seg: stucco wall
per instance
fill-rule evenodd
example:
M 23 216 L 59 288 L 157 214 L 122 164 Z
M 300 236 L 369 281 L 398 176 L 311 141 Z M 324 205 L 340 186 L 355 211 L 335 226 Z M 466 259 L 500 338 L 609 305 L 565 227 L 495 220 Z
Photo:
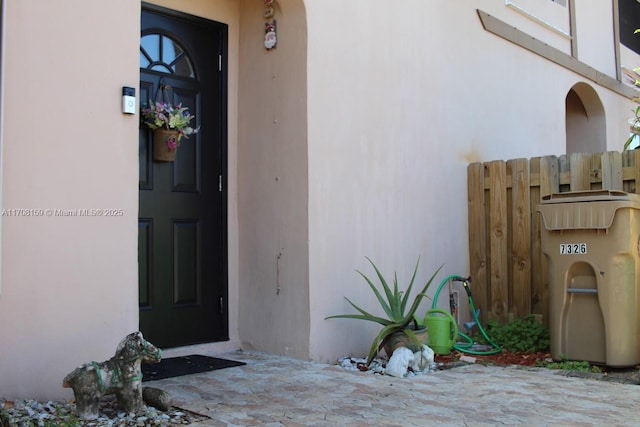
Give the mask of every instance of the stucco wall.
M 613 18 L 613 2 L 609 1 L 599 1 L 587 3 L 576 1 L 576 36 L 578 40 L 578 49 L 577 56 L 579 60 L 588 64 L 596 69 L 613 77 L 616 77 L 616 67 L 614 45 L 614 35 L 611 29 Z
M 489 2 L 483 1 L 467 3 L 464 7 L 479 8 L 503 21 L 565 53 L 571 54 L 571 43 L 570 36 L 571 32 L 569 7 L 547 0 L 502 0 Z
M 310 242 L 311 354 L 314 359 L 331 360 L 344 354 L 364 354 L 378 327 L 351 320 L 320 320 L 328 315 L 353 311 L 342 296 L 374 310 L 378 306 L 365 283 L 353 270 L 373 273 L 363 257 L 369 255 L 389 278 L 397 271 L 401 285 L 407 283 L 418 255 L 422 257 L 419 277 L 424 281 L 441 263 L 445 265 L 436 284 L 448 274 L 468 274 L 466 166 L 471 162 L 559 154 L 565 152 L 565 98 L 571 86 L 586 79 L 484 30 L 475 11 L 479 8 L 518 28 L 525 18 L 498 2 L 485 0 L 438 2 L 411 0 L 393 3 L 393 7 L 381 0 L 357 1 L 324 0 L 308 2 L 309 54 L 309 216 Z M 588 81 L 601 98 L 607 117 L 607 148 L 620 150 L 626 137 L 623 110 L 630 109 L 633 103 Z M 594 45 L 591 57 L 588 43 L 580 45 L 585 58 L 614 61 Z M 601 20 L 587 22 L 595 35 L 611 25 L 611 18 L 603 15 Z M 542 40 L 548 30 L 539 25 L 533 35 Z
M 277 2 L 275 18 L 278 22 L 278 44 L 276 49 L 267 52 L 264 47 L 264 32 L 263 3 L 252 1 L 191 1 L 155 0 L 154 3 L 229 24 L 229 178 L 229 260 L 230 328 L 231 342 L 200 346 L 204 351 L 213 352 L 236 346 L 304 358 L 309 356 L 309 321 L 308 268 L 306 112 L 306 26 L 304 6 L 301 0 Z M 176 349 L 166 354 L 186 354 L 192 349 Z
M 308 173 L 306 91 L 306 47 L 307 39 L 305 10 L 301 0 L 279 0 L 276 9 L 278 40 L 276 49 L 268 51 L 264 49 L 264 33 L 263 2 L 242 1 L 240 57 L 240 76 L 239 153 L 238 169 L 240 256 L 240 293 L 239 324 L 243 348 L 259 350 L 303 358 L 309 358 L 309 326 L 308 191 Z
M 138 48 L 135 42 L 139 37 L 139 5 L 128 0 L 116 0 L 106 3 L 66 0 L 51 2 L 10 0 L 3 2 L 6 9 L 5 69 L 3 78 L 2 179 L 3 184 L 2 289 L 0 296 L 0 394 L 10 393 L 10 398 L 70 396 L 69 391 L 60 387 L 64 375 L 82 362 L 108 358 L 122 337 L 138 327 L 137 302 L 137 139 L 138 117 L 121 114 L 121 86 L 138 86 Z M 79 209 L 112 209 L 114 215 L 63 217 L 56 214 L 56 209 L 75 212 Z M 19 209 L 35 209 L 30 216 Z
M 446 265 L 435 283 L 449 273 L 468 274 L 466 169 L 469 162 L 564 153 L 565 147 L 565 97 L 578 81 L 591 85 L 605 108 L 607 148 L 621 150 L 628 130 L 625 120 L 634 104 L 620 96 L 482 29 L 476 11 L 477 7 L 568 53 L 568 40 L 536 24 L 499 2 L 487 0 L 458 0 L 447 2 L 360 0 L 279 0 L 277 9 L 278 47 L 268 53 L 263 47 L 262 2 L 251 0 L 154 0 L 158 4 L 229 24 L 229 137 L 228 146 L 230 342 L 199 347 L 210 352 L 238 347 L 327 361 L 346 354 L 364 354 L 377 328 L 347 320 L 324 320 L 325 316 L 351 310 L 342 297 L 346 296 L 368 308 L 376 305 L 356 269 L 371 273 L 364 257 L 369 255 L 389 277 L 397 270 L 400 282 L 405 285 L 419 256 L 421 281 L 442 264 Z M 107 2 L 7 0 L 6 65 L 3 81 L 3 208 L 8 209 L 122 209 L 122 217 L 2 217 L 2 289 L 0 295 L 0 397 L 70 397 L 60 386 L 61 378 L 78 363 L 107 358 L 123 335 L 138 327 L 137 287 L 138 119 L 120 113 L 120 87 L 138 85 L 139 3 L 123 0 Z M 611 60 L 580 42 L 581 55 L 595 66 L 610 67 Z M 595 35 L 612 24 L 605 15 L 600 21 L 585 14 Z M 45 354 L 47 361 L 34 369 L 31 364 Z M 165 355 L 194 352 L 186 347 Z M 624 51 L 629 63 L 638 58 Z M 558 25 L 566 24 L 559 11 Z
M 621 45 L 620 53 L 621 61 L 621 66 L 632 70 L 640 66 L 638 55 L 635 52 L 623 45 Z M 636 37 L 640 37 L 639 33 Z
M 109 358 L 123 335 L 138 329 L 137 213 L 138 209 L 138 117 L 121 114 L 121 86 L 139 86 L 139 52 L 140 3 L 122 0 L 104 3 L 69 0 L 59 2 L 5 1 L 7 19 L 3 89 L 3 184 L 2 289 L 0 295 L 0 334 L 1 340 L 0 397 L 70 397 L 70 390 L 61 388 L 62 377 L 80 363 Z M 238 5 L 232 1 L 201 2 L 179 2 L 182 10 L 230 24 L 229 122 L 237 121 L 237 83 Z M 237 222 L 235 176 L 229 178 L 229 223 L 230 281 L 237 284 Z M 207 352 L 238 348 L 237 315 L 238 300 L 237 286 L 231 286 L 229 296 L 231 341 L 206 347 Z M 78 209 L 116 209 L 115 217 L 56 217 L 55 209 L 74 211 Z M 229 125 L 229 171 L 236 174 L 236 125 Z M 34 217 L 12 209 L 37 209 Z M 194 351 L 186 348 L 164 353 L 168 355 Z M 175 2 L 156 2 L 161 5 L 176 6 Z

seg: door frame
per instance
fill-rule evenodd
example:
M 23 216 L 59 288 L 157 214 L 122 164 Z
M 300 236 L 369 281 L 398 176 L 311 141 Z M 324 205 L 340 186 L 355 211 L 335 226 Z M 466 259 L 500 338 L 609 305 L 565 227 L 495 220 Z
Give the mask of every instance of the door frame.
M 220 25 L 220 44 L 217 48 L 217 53 L 212 49 L 213 54 L 218 54 L 220 58 L 219 63 L 219 90 L 221 101 L 219 117 L 210 120 L 218 129 L 218 137 L 220 141 L 220 163 L 221 213 L 222 218 L 220 218 L 221 225 L 222 263 L 221 280 L 223 285 L 222 294 L 223 301 L 221 305 L 222 331 L 223 336 L 218 342 L 229 341 L 229 282 L 228 217 L 228 85 L 228 24 L 201 17 L 177 10 L 141 1 L 141 11 L 144 10 L 164 15 L 168 17 L 184 21 L 193 24 L 214 22 Z M 140 43 L 141 27 L 138 32 L 138 47 Z M 140 85 L 140 80 L 138 80 L 138 88 Z

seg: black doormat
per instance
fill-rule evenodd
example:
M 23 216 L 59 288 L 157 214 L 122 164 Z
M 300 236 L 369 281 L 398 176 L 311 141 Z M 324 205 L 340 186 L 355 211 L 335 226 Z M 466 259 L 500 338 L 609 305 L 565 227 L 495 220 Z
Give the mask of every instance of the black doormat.
M 152 381 L 161 379 L 174 377 L 205 372 L 220 369 L 245 365 L 247 363 L 235 361 L 200 355 L 190 355 L 186 356 L 163 359 L 159 363 L 151 364 L 142 364 L 143 381 Z

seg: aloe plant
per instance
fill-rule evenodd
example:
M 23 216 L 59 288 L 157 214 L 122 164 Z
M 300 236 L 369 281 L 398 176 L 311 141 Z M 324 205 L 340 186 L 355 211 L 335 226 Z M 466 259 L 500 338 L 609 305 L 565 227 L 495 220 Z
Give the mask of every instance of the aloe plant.
M 394 272 L 393 290 L 389 285 L 380 271 L 371 259 L 366 257 L 375 271 L 381 286 L 382 293 L 369 277 L 360 271 L 356 270 L 365 280 L 375 295 L 387 318 L 374 315 L 355 304 L 349 298 L 345 297 L 346 301 L 360 313 L 358 314 L 345 314 L 329 316 L 324 319 L 340 318 L 365 320 L 380 324 L 383 328 L 374 339 L 370 348 L 367 359 L 368 366 L 384 345 L 388 337 L 394 333 L 402 331 L 415 345 L 421 345 L 413 331 L 407 327 L 413 322 L 416 330 L 419 326 L 414 315 L 433 280 L 443 266 L 440 266 L 427 282 L 419 293 L 415 297 L 408 311 L 406 311 L 410 298 L 410 294 L 417 275 L 420 259 L 419 257 L 410 282 L 405 292 L 399 289 L 397 276 Z

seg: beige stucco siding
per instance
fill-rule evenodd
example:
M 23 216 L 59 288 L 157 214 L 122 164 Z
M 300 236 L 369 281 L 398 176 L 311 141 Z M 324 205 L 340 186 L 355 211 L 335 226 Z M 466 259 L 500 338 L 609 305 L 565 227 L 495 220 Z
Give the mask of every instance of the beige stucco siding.
M 121 114 L 121 86 L 138 86 L 138 51 L 131 42 L 139 33 L 139 6 L 134 2 L 123 0 L 101 3 L 72 0 L 54 2 L 6 1 L 5 63 L 3 79 L 2 179 L 4 215 L 2 219 L 2 292 L 0 296 L 0 334 L 1 340 L 0 389 L 14 397 L 50 397 L 70 394 L 61 388 L 62 377 L 80 363 L 110 356 L 123 335 L 137 329 L 137 139 L 138 117 Z M 56 209 L 74 211 L 81 209 L 112 209 L 113 216 L 60 217 Z M 19 209 L 36 209 L 29 217 L 25 211 Z
M 3 207 L 7 210 L 2 220 L 2 290 L 0 294 L 0 336 L 2 340 L 2 362 L 0 366 L 0 390 L 11 392 L 10 397 L 70 397 L 70 391 L 61 387 L 62 377 L 80 363 L 107 359 L 125 334 L 138 329 L 137 215 L 138 211 L 138 115 L 130 116 L 121 114 L 121 86 L 137 87 L 139 79 L 139 53 L 140 3 L 122 0 L 103 4 L 74 0 L 58 2 L 5 1 L 7 20 L 5 50 L 3 131 Z M 203 9 L 202 2 L 181 2 L 185 10 L 230 24 L 229 42 L 233 53 L 229 58 L 229 121 L 235 123 L 237 114 L 237 32 L 238 9 L 234 2 L 218 2 Z M 235 178 L 229 178 L 229 219 L 230 280 L 237 282 L 237 225 Z M 220 350 L 237 348 L 237 286 L 230 287 L 230 341 L 218 345 Z M 56 216 L 80 209 L 115 209 L 115 216 L 85 217 Z M 231 175 L 236 173 L 236 125 L 229 127 Z M 22 211 L 13 216 L 11 209 L 37 209 L 27 218 Z
M 389 278 L 397 270 L 400 284 L 406 284 L 419 255 L 421 282 L 444 263 L 435 285 L 448 274 L 468 274 L 467 211 L 467 166 L 471 162 L 565 153 L 565 98 L 576 83 L 588 84 L 604 107 L 606 149 L 620 150 L 629 133 L 626 121 L 634 104 L 628 99 L 483 29 L 477 8 L 569 55 L 572 41 L 497 0 L 422 1 L 344 0 L 278 0 L 276 10 L 278 45 L 273 51 L 264 50 L 263 2 L 253 0 L 153 0 L 155 4 L 228 24 L 228 143 L 227 147 L 229 342 L 170 350 L 165 356 L 245 348 L 328 362 L 346 354 L 364 355 L 378 327 L 348 320 L 323 320 L 328 315 L 351 311 L 343 296 L 375 310 L 376 302 L 355 270 L 372 273 L 364 257 L 369 255 Z M 61 388 L 62 377 L 79 363 L 109 358 L 120 338 L 138 327 L 137 211 L 138 207 L 138 117 L 121 114 L 121 87 L 139 85 L 140 2 L 115 0 L 105 3 L 83 0 L 4 0 L 6 20 L 2 85 L 2 204 L 4 209 L 42 209 L 43 216 L 2 216 L 0 314 L 0 398 L 70 398 L 70 391 Z M 588 34 L 578 31 L 579 60 L 615 77 L 615 55 L 606 47 L 611 30 L 610 0 L 579 2 L 575 28 L 590 30 Z M 571 31 L 567 9 L 545 0 L 512 1 L 566 31 Z M 45 210 L 114 209 L 117 216 L 66 217 L 43 214 Z M 622 47 L 622 62 L 629 67 L 640 66 L 639 56 Z
M 573 85 L 586 79 L 484 30 L 475 11 L 480 8 L 514 26 L 524 18 L 500 2 L 482 1 L 425 2 L 420 0 L 395 3 L 392 8 L 384 1 L 350 2 L 330 0 L 308 3 L 309 46 L 308 51 L 310 289 L 311 305 L 311 354 L 313 359 L 330 360 L 343 354 L 363 354 L 378 327 L 351 320 L 316 321 L 332 314 L 353 312 L 342 296 L 374 310 L 379 305 L 355 269 L 373 273 L 363 257 L 370 256 L 390 278 L 396 269 L 401 284 L 407 284 L 418 255 L 422 255 L 419 276 L 424 281 L 439 265 L 444 264 L 439 280 L 450 274 L 468 274 L 466 167 L 471 162 L 565 153 L 565 97 Z M 627 135 L 622 118 L 633 103 L 591 82 L 606 108 L 607 149 L 620 150 Z M 596 33 L 612 24 L 605 16 L 592 27 Z M 539 39 L 549 29 L 538 27 Z M 598 45 L 592 56 L 602 58 Z M 600 59 L 611 66 L 612 56 Z M 384 19 L 376 13 L 385 10 Z
M 576 10 L 576 35 L 578 42 L 578 47 L 577 58 L 598 70 L 611 76 L 616 78 L 616 67 L 614 45 L 614 35 L 610 25 L 613 21 L 613 9 L 612 2 L 595 2 L 587 5 L 577 1 Z
M 304 4 L 298 0 L 279 0 L 274 18 L 278 24 L 278 43 L 275 49 L 268 51 L 264 49 L 264 33 L 263 2 L 242 1 L 240 55 L 238 189 L 239 194 L 240 276 L 240 295 L 239 324 L 243 348 L 260 350 L 302 358 L 309 358 L 309 330 L 311 321 L 309 308 L 308 203 L 307 101 L 306 55 L 307 31 Z

